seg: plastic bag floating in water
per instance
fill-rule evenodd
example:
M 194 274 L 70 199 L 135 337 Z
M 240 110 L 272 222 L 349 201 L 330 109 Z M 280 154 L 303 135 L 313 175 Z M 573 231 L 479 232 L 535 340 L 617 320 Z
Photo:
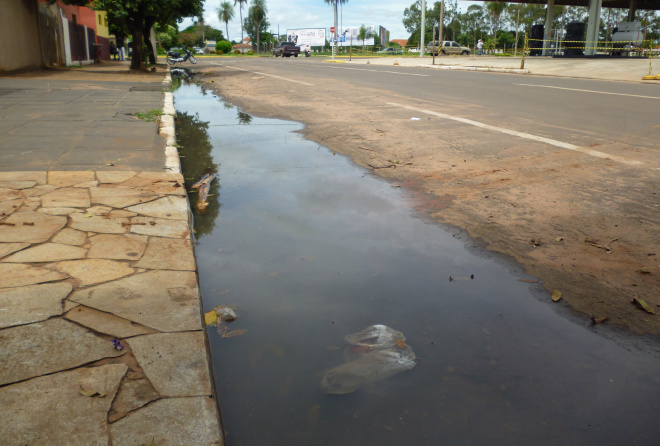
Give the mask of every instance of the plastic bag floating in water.
M 373 325 L 357 333 L 347 335 L 345 339 L 349 344 L 344 353 L 345 364 L 334 368 L 326 372 L 322 379 L 321 386 L 326 393 L 333 394 L 345 394 L 354 392 L 362 386 L 373 382 L 380 381 L 406 370 L 412 369 L 417 364 L 415 355 L 411 347 L 405 343 L 405 338 L 402 333 L 384 325 Z

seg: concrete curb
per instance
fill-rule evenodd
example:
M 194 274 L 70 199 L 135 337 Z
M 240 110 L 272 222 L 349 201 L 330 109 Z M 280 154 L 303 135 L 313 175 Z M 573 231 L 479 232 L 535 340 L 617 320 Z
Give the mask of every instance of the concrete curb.
M 531 70 L 521 69 L 506 68 L 486 67 L 472 67 L 464 66 L 442 65 L 425 65 L 421 64 L 414 67 L 421 68 L 443 69 L 448 70 L 470 71 L 491 72 L 503 73 L 522 74 L 532 74 Z
M 161 117 L 160 126 L 160 134 L 166 138 L 166 143 L 165 154 L 166 158 L 165 165 L 167 170 L 176 173 L 181 173 L 181 166 L 178 151 L 176 147 L 175 126 L 174 118 L 176 113 L 173 102 L 173 94 L 170 92 L 165 92 L 163 111 L 164 115 Z M 171 86 L 171 76 L 168 71 L 162 84 L 168 88 Z
M 531 70 L 523 69 L 490 67 L 461 66 L 459 65 L 432 65 L 426 64 L 404 65 L 399 65 L 398 62 L 393 65 L 417 68 L 446 69 L 444 70 L 472 71 L 519 74 L 532 74 Z M 324 62 L 354 64 L 362 64 L 364 63 L 342 60 L 324 60 Z M 380 66 L 384 64 L 376 64 Z

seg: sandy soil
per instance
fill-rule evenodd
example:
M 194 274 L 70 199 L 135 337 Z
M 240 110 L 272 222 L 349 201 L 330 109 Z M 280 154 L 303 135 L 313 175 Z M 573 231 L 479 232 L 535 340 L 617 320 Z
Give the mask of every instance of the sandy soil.
M 310 97 L 308 89 L 251 73 L 216 67 L 200 70 L 199 78 L 226 100 L 257 116 L 282 118 L 306 123 L 304 136 L 352 158 L 354 162 L 393 182 L 416 193 L 420 210 L 438 222 L 461 228 L 488 249 L 514 258 L 549 291 L 560 290 L 562 301 L 588 317 L 640 333 L 660 333 L 660 217 L 659 213 L 660 193 L 656 171 L 624 165 L 515 138 L 484 135 L 438 118 L 411 119 L 415 112 L 394 109 L 386 103 L 394 101 L 415 105 L 407 98 L 366 88 L 356 88 L 330 79 Z M 644 300 L 657 314 L 648 313 L 632 302 L 635 298 Z M 456 112 L 469 106 L 461 104 L 445 104 Z M 619 151 L 640 152 L 643 148 L 614 147 Z

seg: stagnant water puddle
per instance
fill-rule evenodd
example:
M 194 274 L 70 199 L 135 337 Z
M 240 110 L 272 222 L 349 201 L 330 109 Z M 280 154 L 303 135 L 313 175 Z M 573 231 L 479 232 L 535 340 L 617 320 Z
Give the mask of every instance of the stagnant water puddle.
M 475 248 L 450 231 L 416 216 L 406 191 L 381 180 L 324 147 L 299 137 L 300 123 L 249 116 L 196 85 L 182 85 L 175 93 L 178 141 L 182 146 L 184 176 L 194 180 L 207 171 L 216 171 L 205 213 L 196 211 L 197 258 L 205 312 L 219 305 L 231 305 L 239 317 L 222 332 L 238 335 L 223 338 L 213 326 L 209 332 L 217 392 L 228 445 L 518 445 L 659 445 L 660 439 L 660 362 L 653 348 L 635 348 L 642 340 L 618 338 L 605 326 L 592 327 L 549 298 L 548 293 L 518 279 L 526 277 L 519 268 Z M 419 360 L 415 367 L 347 394 L 326 394 L 320 385 L 325 372 L 344 363 L 345 336 L 375 324 L 383 324 L 401 332 Z

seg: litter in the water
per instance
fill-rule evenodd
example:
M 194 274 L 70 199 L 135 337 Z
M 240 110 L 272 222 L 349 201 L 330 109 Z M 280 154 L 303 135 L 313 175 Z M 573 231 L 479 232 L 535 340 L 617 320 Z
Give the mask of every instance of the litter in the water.
M 373 325 L 357 333 L 347 335 L 345 339 L 349 345 L 344 352 L 345 363 L 326 372 L 323 376 L 321 386 L 326 393 L 335 394 L 345 394 L 354 392 L 362 386 L 366 384 L 386 379 L 405 370 L 412 369 L 417 363 L 415 355 L 411 347 L 406 344 L 404 334 L 384 325 Z
M 217 314 L 221 318 L 226 321 L 231 321 L 236 320 L 237 316 L 233 309 L 230 308 L 225 306 L 219 306 L 214 308 L 214 310 Z

